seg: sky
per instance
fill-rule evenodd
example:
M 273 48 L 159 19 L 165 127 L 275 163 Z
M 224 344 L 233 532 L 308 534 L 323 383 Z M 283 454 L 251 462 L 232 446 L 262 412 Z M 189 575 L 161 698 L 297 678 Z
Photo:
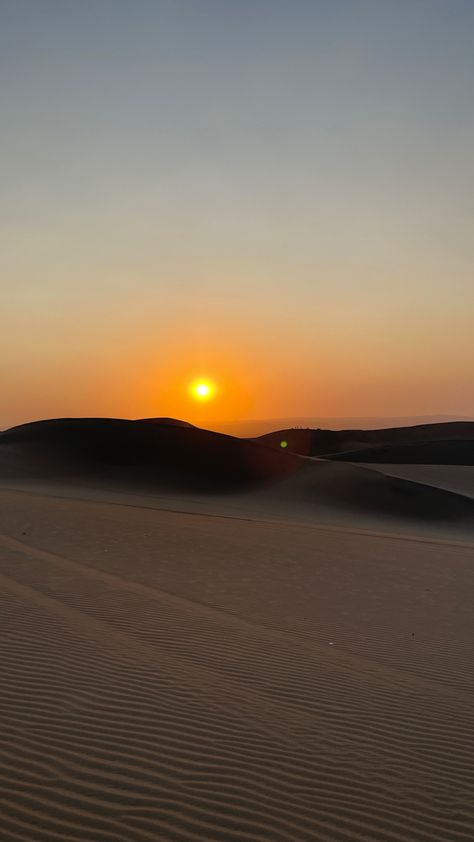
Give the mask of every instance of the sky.
M 328 416 L 474 415 L 474 2 L 468 0 L 22 0 L 0 0 L 0 425 L 63 416 L 178 417 L 208 426 L 254 418 Z M 194 401 L 188 385 L 200 380 L 212 382 L 216 391 L 211 401 Z

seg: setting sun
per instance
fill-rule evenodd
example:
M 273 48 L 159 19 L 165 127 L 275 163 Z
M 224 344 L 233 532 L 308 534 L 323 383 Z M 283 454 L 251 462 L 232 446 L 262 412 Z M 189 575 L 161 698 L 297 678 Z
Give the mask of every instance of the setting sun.
M 192 396 L 195 400 L 204 401 L 209 400 L 214 397 L 216 390 L 215 385 L 211 382 L 207 380 L 200 380 L 191 384 L 190 391 Z

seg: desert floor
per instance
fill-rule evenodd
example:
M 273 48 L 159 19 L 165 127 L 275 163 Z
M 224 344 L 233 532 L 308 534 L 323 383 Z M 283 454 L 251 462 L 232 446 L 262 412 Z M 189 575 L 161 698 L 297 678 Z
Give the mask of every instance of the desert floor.
M 427 536 L 313 523 L 260 515 L 248 517 L 227 501 L 227 510 L 214 512 L 212 500 L 190 512 L 191 502 L 134 499 L 91 491 L 30 488 L 0 491 L 0 675 L 0 821 L 2 842 L 181 840 L 282 840 L 445 842 L 474 839 L 473 587 L 474 583 L 474 542 Z

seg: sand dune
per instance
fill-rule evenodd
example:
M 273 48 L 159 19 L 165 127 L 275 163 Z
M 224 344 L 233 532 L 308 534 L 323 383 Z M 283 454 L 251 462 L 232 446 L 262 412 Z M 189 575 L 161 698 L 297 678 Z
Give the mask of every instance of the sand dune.
M 332 459 L 352 462 L 405 464 L 450 465 L 474 465 L 474 438 L 468 440 L 450 441 L 445 440 L 420 442 L 415 444 L 393 445 L 363 449 L 331 455 Z
M 0 483 L 11 485 L 26 480 L 65 481 L 71 484 L 128 493 L 205 495 L 209 502 L 208 511 L 229 513 L 235 509 L 284 518 L 369 524 L 381 519 L 390 527 L 399 522 L 403 528 L 414 525 L 441 528 L 452 526 L 474 530 L 474 502 L 461 494 L 374 472 L 366 467 L 308 459 L 207 431 L 162 423 L 138 422 L 104 419 L 70 419 L 32 424 L 12 429 L 0 436 Z
M 380 467 L 308 459 L 161 420 L 136 422 L 83 419 L 27 425 L 0 435 L 0 842 L 147 842 L 311 842 L 466 842 L 474 837 L 474 750 L 473 663 L 474 501 L 460 487 L 436 488 L 420 474 L 406 478 L 384 475 Z
M 469 840 L 474 832 L 472 792 L 474 716 L 472 704 L 473 548 L 346 533 L 288 524 L 269 524 L 50 498 L 0 491 L 1 625 L 0 763 L 2 840 L 124 840 L 217 840 L 295 840 L 395 842 Z
M 3 462 L 3 473 L 37 477 L 96 475 L 114 468 L 132 468 L 137 472 L 143 468 L 143 477 L 148 475 L 168 486 L 208 488 L 244 487 L 285 475 L 300 468 L 300 462 L 290 454 L 275 453 L 268 448 L 249 441 L 242 440 L 178 423 L 170 423 L 170 419 L 151 419 L 140 421 L 131 421 L 120 419 L 81 419 L 46 420 L 16 427 L 0 434 L 0 458 Z
M 371 463 L 367 466 L 385 474 L 453 492 L 474 499 L 474 466 L 468 465 L 459 465 L 379 464 Z
M 274 418 L 220 423 L 214 427 L 222 432 L 232 435 L 243 437 L 256 437 L 268 435 L 269 431 L 303 429 L 340 431 L 359 430 L 401 429 L 409 427 L 457 422 L 472 422 L 472 418 L 465 416 L 457 416 L 452 415 L 404 416 L 359 416 L 347 417 L 335 416 L 331 417 L 322 416 Z
M 189 422 L 183 420 L 166 417 L 151 417 L 149 418 L 137 419 L 138 421 L 143 422 L 152 423 L 156 425 L 169 426 L 188 427 L 195 428 L 195 426 Z
M 471 453 L 474 440 L 474 421 L 422 424 L 412 426 L 381 429 L 350 429 L 342 430 L 320 429 L 290 429 L 280 430 L 258 437 L 256 441 L 279 449 L 282 440 L 286 441 L 290 452 L 311 456 L 324 456 L 342 454 L 340 458 L 350 459 L 351 452 L 364 450 L 368 453 L 375 453 L 375 447 L 399 447 L 403 445 L 414 445 L 413 454 L 419 446 L 425 447 L 429 442 L 436 442 L 436 448 L 440 448 L 442 442 L 470 442 Z M 409 460 L 397 457 L 396 461 L 407 461 Z M 360 458 L 356 461 L 372 461 Z
M 264 491 L 267 498 L 279 499 L 287 505 L 294 503 L 296 507 L 311 507 L 315 512 L 332 509 L 361 516 L 370 514 L 386 520 L 401 519 L 406 522 L 411 520 L 431 524 L 452 521 L 474 527 L 474 507 L 472 501 L 463 495 L 432 487 L 425 483 L 389 476 L 385 476 L 366 467 L 321 461 L 309 463 L 305 469 Z

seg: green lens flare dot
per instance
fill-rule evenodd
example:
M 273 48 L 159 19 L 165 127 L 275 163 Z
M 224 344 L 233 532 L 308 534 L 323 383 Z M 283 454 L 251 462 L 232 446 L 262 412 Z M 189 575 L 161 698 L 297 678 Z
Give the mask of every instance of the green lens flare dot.
M 285 440 L 282 440 L 280 443 L 281 448 L 287 448 L 288 444 L 289 443 Z

